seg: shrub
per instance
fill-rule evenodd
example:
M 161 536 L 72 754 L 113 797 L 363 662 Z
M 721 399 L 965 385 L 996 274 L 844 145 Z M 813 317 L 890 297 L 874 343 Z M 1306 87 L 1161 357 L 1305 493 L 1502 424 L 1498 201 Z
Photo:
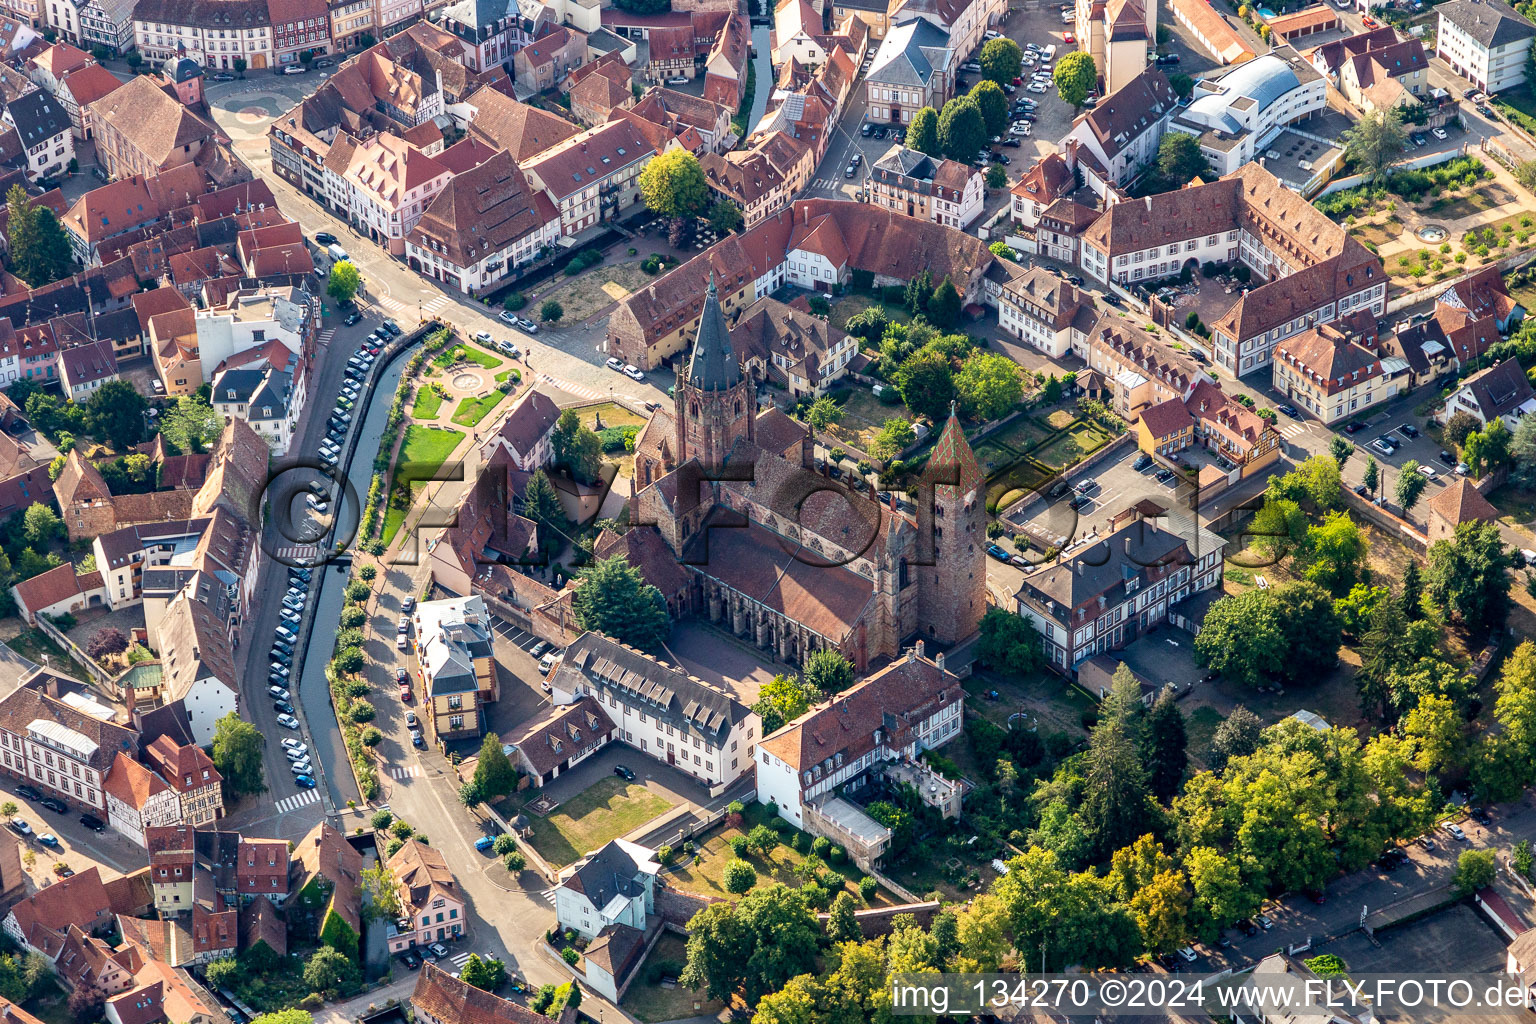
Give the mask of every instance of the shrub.
M 503 863 L 507 870 L 514 873 L 522 871 L 526 865 L 526 858 L 520 851 L 514 850 L 503 855 Z
M 388 828 L 394 819 L 392 812 L 388 810 L 379 810 L 374 813 L 370 820 L 372 827 L 377 830 Z
M 818 836 L 812 842 L 811 847 L 812 853 L 824 860 L 829 857 L 832 843 L 825 836 Z
M 781 833 L 785 833 L 789 831 L 793 828 L 787 820 L 779 816 L 773 816 L 769 822 L 769 827 L 775 831 Z
M 868 904 L 872 902 L 878 890 L 878 884 L 874 878 L 870 876 L 863 876 L 858 883 L 858 887 L 860 895 L 864 902 Z
M 670 865 L 675 858 L 675 850 L 670 844 L 665 844 L 657 849 L 657 858 L 659 863 L 664 866 Z
M 579 953 L 573 947 L 567 947 L 561 951 L 561 958 L 569 965 L 573 967 L 577 964 L 580 958 Z
M 508 311 L 515 311 L 520 310 L 526 306 L 528 301 L 526 295 L 520 291 L 514 291 L 504 298 L 503 303 L 504 308 Z
M 727 844 L 737 858 L 745 858 L 748 851 L 749 844 L 746 836 L 738 834 L 732 836 L 727 840 Z
M 829 862 L 833 864 L 842 864 L 846 859 L 846 851 L 840 846 L 832 846 L 828 858 Z

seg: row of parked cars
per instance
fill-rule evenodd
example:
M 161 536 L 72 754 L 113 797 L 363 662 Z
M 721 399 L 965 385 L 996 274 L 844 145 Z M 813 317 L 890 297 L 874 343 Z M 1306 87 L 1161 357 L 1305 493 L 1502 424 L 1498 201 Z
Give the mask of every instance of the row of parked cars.
M 289 571 L 289 587 L 282 600 L 281 623 L 277 628 L 270 653 L 269 696 L 273 701 L 278 724 L 289 730 L 299 730 L 290 688 L 297 640 L 312 581 L 312 570 L 292 566 Z M 315 788 L 316 782 L 307 746 L 297 739 L 284 738 L 282 745 L 296 784 L 303 788 Z

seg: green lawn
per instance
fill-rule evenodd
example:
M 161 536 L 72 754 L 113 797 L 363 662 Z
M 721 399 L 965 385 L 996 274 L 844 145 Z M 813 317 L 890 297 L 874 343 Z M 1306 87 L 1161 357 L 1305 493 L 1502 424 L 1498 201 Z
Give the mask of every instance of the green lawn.
M 411 410 L 411 418 L 418 420 L 430 420 L 436 418 L 444 402 L 443 398 L 426 386 L 422 386 L 418 391 Z
M 400 488 L 414 486 L 411 481 L 424 481 L 430 479 L 466 436 L 464 432 L 416 424 L 407 427 L 403 444 L 397 458 L 391 486 L 391 494 L 398 493 Z M 404 522 L 407 511 L 391 505 L 386 506 L 383 539 L 387 545 Z M 411 466 L 409 474 L 404 472 L 406 466 Z
M 728 844 L 732 836 L 743 835 L 757 824 L 766 824 L 769 820 L 762 805 L 755 803 L 746 808 L 742 828 L 722 828 L 712 832 L 702 848 L 702 855 L 686 866 L 673 869 L 667 875 L 668 884 L 682 891 L 728 899 L 735 898 L 723 887 L 724 866 L 735 857 Z M 757 871 L 759 886 L 777 882 L 796 889 L 803 883 L 794 870 L 807 858 L 787 843 L 789 836 L 785 836 L 786 842 L 775 848 L 765 859 L 754 852 L 744 859 Z M 858 901 L 857 881 L 863 873 L 848 860 L 840 865 L 827 865 L 842 875 L 848 882 L 846 887 Z M 877 890 L 872 906 L 889 905 L 894 902 L 884 890 Z
M 481 398 L 461 402 L 450 421 L 459 425 L 472 427 L 478 424 L 485 416 L 510 397 L 510 394 L 496 390 Z
M 686 944 L 682 937 L 665 933 L 657 942 L 643 967 L 641 976 L 634 981 L 624 996 L 622 1008 L 640 1020 L 649 1024 L 698 1016 L 717 1017 L 727 1004 L 679 986 L 668 989 L 660 987 L 662 974 L 675 978 L 686 961 Z
M 628 783 L 618 777 L 607 777 L 560 805 L 545 820 L 533 819 L 532 846 L 551 864 L 562 866 L 573 863 L 582 856 L 631 831 L 665 812 L 673 806 L 672 801 L 651 792 L 641 785 Z

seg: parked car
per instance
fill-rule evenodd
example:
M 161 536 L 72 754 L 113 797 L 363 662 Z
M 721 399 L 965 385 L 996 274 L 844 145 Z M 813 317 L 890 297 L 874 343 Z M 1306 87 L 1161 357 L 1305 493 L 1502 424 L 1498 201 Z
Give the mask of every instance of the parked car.
M 623 372 L 625 364 L 621 359 L 614 357 L 610 357 L 605 360 L 606 367 L 612 370 Z
M 274 711 L 281 715 L 291 715 L 295 714 L 295 710 L 292 704 L 286 701 L 273 701 Z
M 78 820 L 81 825 L 92 832 L 100 833 L 105 831 L 106 823 L 94 815 L 86 814 L 82 814 Z
M 996 544 L 989 544 L 987 548 L 987 555 L 1005 563 L 1009 561 L 1010 556 L 1008 552 L 1000 546 Z
M 1137 458 L 1133 464 L 1133 469 L 1137 471 L 1142 471 L 1152 464 L 1152 458 L 1149 454 L 1143 453 Z
M 296 718 L 290 713 L 285 713 L 277 715 L 277 723 L 286 728 L 296 730 L 300 727 Z
M 45 796 L 38 800 L 39 805 L 56 813 L 68 813 L 69 809 L 67 805 L 56 798 L 49 796 Z
M 23 819 L 19 817 L 12 817 L 9 824 L 12 830 L 21 835 L 30 835 L 32 832 L 31 826 Z
M 313 236 L 316 243 L 320 245 L 331 245 L 339 243 L 338 237 L 331 233 L 322 231 L 317 233 Z
M 1456 823 L 1451 823 L 1446 825 L 1445 829 L 1452 837 L 1458 841 L 1467 841 L 1467 836 L 1463 829 Z
M 354 311 L 346 316 L 343 321 L 344 326 L 352 326 L 361 321 L 362 317 L 359 312 Z
M 268 688 L 269 695 L 275 699 L 287 701 L 291 699 L 291 693 L 285 688 L 274 685 Z
M 1279 412 L 1291 418 L 1299 418 L 1299 411 L 1294 407 L 1288 404 L 1284 404 L 1277 407 Z
M 621 764 L 613 767 L 613 774 L 626 780 L 632 782 L 636 780 L 636 774 L 626 766 Z
M 426 947 L 427 951 L 431 954 L 433 958 L 439 960 L 449 955 L 449 951 L 447 947 L 439 942 L 435 942 Z
M 37 841 L 44 846 L 52 848 L 56 848 L 60 845 L 57 837 L 51 833 L 47 833 L 37 836 Z
M 1420 435 L 1420 430 L 1411 424 L 1403 423 L 1398 426 L 1398 430 L 1407 437 L 1411 439 L 1417 439 Z
M 43 794 L 35 788 L 28 785 L 20 785 L 15 788 L 16 795 L 28 800 L 39 801 L 43 799 Z
M 293 782 L 302 788 L 311 789 L 315 789 L 317 784 L 314 776 L 307 774 L 295 775 Z
M 641 382 L 645 381 L 645 375 L 640 369 L 632 364 L 626 364 L 623 369 L 623 373 L 628 377 L 633 380 Z

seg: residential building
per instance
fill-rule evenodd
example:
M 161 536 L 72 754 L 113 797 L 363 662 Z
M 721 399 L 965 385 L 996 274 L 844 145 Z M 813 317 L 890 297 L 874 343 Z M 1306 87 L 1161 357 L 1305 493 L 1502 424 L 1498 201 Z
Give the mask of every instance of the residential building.
M 40 616 L 69 614 L 102 605 L 106 597 L 101 572 L 95 571 L 77 575 L 74 564 L 67 562 L 27 579 L 18 581 L 9 588 L 17 603 L 18 613 L 25 623 L 35 624 Z
M 1536 25 L 1501 0 L 1453 0 L 1437 7 L 1436 54 L 1448 63 L 1453 71 L 1486 93 L 1493 93 L 1524 83 L 1526 79 L 1526 57 L 1536 35 Z
M 701 156 L 705 153 L 718 153 L 724 150 L 730 134 L 731 108 L 715 101 L 669 88 L 653 86 L 621 116 L 637 124 L 658 153 L 673 147 L 660 136 L 647 132 L 642 120 L 665 129 L 667 133 L 677 138 L 679 144 Z M 687 134 L 689 129 L 696 133 L 702 152 L 695 148 Z
M 412 616 L 415 627 L 415 647 L 419 665 L 418 674 L 422 684 L 422 698 L 418 713 L 433 741 L 449 742 L 466 738 L 479 739 L 486 726 L 482 706 L 499 699 L 490 622 L 483 598 L 476 596 L 421 602 Z
M 1157 4 L 1141 0 L 1077 0 L 1074 20 L 1082 50 L 1093 58 L 1107 92 L 1112 94 L 1137 77 L 1149 64 L 1149 56 L 1156 44 Z
M 512 59 L 514 79 L 521 88 L 533 93 L 549 90 L 563 84 L 568 74 L 587 60 L 586 34 L 564 26 L 556 26 L 516 51 Z
M 760 732 L 760 720 L 753 712 L 727 693 L 600 634 L 588 632 L 567 648 L 548 678 L 553 706 L 569 705 L 591 696 L 612 723 L 621 742 L 698 780 L 717 796 L 751 769 L 754 745 Z
M 181 820 L 195 827 L 210 825 L 223 815 L 222 776 L 202 748 L 191 743 L 179 743 L 168 736 L 160 736 L 145 749 L 149 762 L 175 793 L 180 804 Z
M 543 190 L 531 186 L 510 153 L 500 150 L 472 168 L 452 175 L 406 236 L 406 259 L 411 268 L 471 295 L 495 289 L 550 247 L 561 237 L 561 213 Z
M 148 828 L 178 825 L 182 820 L 180 802 L 175 792 L 154 772 L 135 761 L 128 753 L 118 752 L 103 784 L 106 806 L 106 821 L 113 829 L 142 848 L 146 846 L 145 832 Z
M 1271 141 L 1287 127 L 1324 111 L 1327 106 L 1327 79 L 1292 47 L 1282 45 L 1255 59 L 1236 66 L 1217 77 L 1203 79 L 1196 84 L 1190 103 L 1175 114 L 1169 128 L 1196 136 L 1203 153 L 1218 176 L 1229 174 L 1264 155 Z
M 1211 326 L 1213 363 L 1235 377 L 1268 367 L 1275 344 L 1309 328 L 1367 310 L 1375 317 L 1385 312 L 1386 275 L 1378 258 L 1258 164 L 1249 164 L 1217 181 L 1110 206 L 1083 234 L 1081 261 L 1084 272 L 1099 281 L 1124 285 L 1176 276 L 1187 263 L 1245 264 L 1256 282 Z
M 93 138 L 94 128 L 87 116 L 90 105 L 114 92 L 122 83 L 114 74 L 92 60 L 80 67 L 69 70 L 50 82 L 44 80 L 44 72 L 34 71 L 33 78 L 62 105 L 69 119 L 74 136 L 78 140 Z
M 533 157 L 521 168 L 531 184 L 548 192 L 559 208 L 563 236 L 576 236 L 590 228 L 619 219 L 641 200 L 638 184 L 639 175 L 656 151 L 632 122 L 621 118 L 585 131 Z
M 652 850 L 623 839 L 614 839 L 584 860 L 554 891 L 556 922 L 560 928 L 573 930 L 590 941 L 597 939 L 607 928 L 626 927 L 645 932 L 647 916 L 654 913 L 656 880 L 661 867 Z
M 466 933 L 465 901 L 440 851 L 411 837 L 386 862 L 398 885 L 401 916 L 387 934 L 388 951 L 393 954 L 439 942 L 454 941 Z
M 858 352 L 857 339 L 797 305 L 787 305 L 772 298 L 763 298 L 743 310 L 730 331 L 730 343 L 744 370 L 754 379 L 783 387 L 793 398 L 819 397 L 847 373 L 849 365 Z
M 555 401 L 543 390 L 535 386 L 524 394 L 514 405 L 495 433 L 491 435 L 481 448 L 482 460 L 489 462 L 494 451 L 501 448 L 520 472 L 528 473 L 553 461 L 551 439 L 561 411 Z
M 1144 166 L 1155 159 L 1161 140 L 1178 105 L 1178 98 L 1159 67 L 1148 67 L 1120 88 L 1105 97 L 1091 109 L 1079 115 L 1058 148 L 1069 169 L 1081 170 L 1085 182 L 1101 197 L 1126 185 L 1139 174 Z
M 535 1013 L 526 1007 L 472 986 L 430 961 L 422 965 L 410 1001 L 415 1019 L 425 1024 L 482 1024 L 493 1021 L 503 1024 L 555 1024 L 552 1019 Z M 17 1021 L 12 1024 L 36 1024 L 32 1021 Z
M 1349 102 L 1366 112 L 1412 106 L 1429 97 L 1428 57 L 1421 42 L 1415 38 L 1400 41 L 1391 25 L 1374 29 L 1316 47 L 1305 54 L 1315 68 L 1335 85 Z
M 521 22 L 518 5 L 508 0 L 458 0 L 441 9 L 439 27 L 455 36 L 462 43 L 464 63 L 473 71 L 486 71 L 511 60 L 517 48 L 527 41 Z
M 300 63 L 300 55 L 307 52 L 317 57 L 331 52 L 330 15 L 326 0 L 267 0 L 267 4 L 273 42 L 273 59 L 276 67 L 283 68 Z
M 323 925 L 340 934 L 340 924 L 350 930 L 351 936 L 362 936 L 361 912 L 363 859 L 361 853 L 348 842 L 346 836 L 327 822 L 321 821 L 294 847 L 288 918 L 291 923 L 297 915 L 303 915 L 313 922 L 316 934 Z
M 868 180 L 869 202 L 894 212 L 963 230 L 982 212 L 985 190 L 981 170 L 950 159 L 940 160 L 895 144 L 872 166 Z
M 804 65 L 819 65 L 825 62 L 828 53 L 822 40 L 825 34 L 822 16 L 807 0 L 781 0 L 774 10 L 774 23 L 772 65 L 777 68 L 792 60 Z
M 1234 1024 L 1274 1024 L 1298 1014 L 1318 1018 L 1329 1024 L 1374 1024 L 1375 1014 L 1369 1003 L 1357 1001 L 1343 991 L 1331 996 L 1324 996 L 1324 981 L 1298 958 L 1284 951 L 1277 951 L 1266 956 L 1256 964 L 1248 978 L 1242 983 L 1239 998 L 1246 1009 L 1233 1015 Z
M 1446 422 L 1458 412 L 1466 412 L 1477 420 L 1481 429 L 1497 419 L 1502 421 L 1511 433 L 1518 427 L 1520 420 L 1536 411 L 1536 400 L 1531 383 L 1514 358 L 1509 358 L 1464 379 L 1445 402 L 1442 414 Z
M 597 699 L 582 697 L 569 704 L 555 705 L 504 735 L 503 740 L 515 767 L 527 776 L 534 787 L 541 787 L 577 765 L 618 737 L 618 730 Z
M 51 93 L 41 90 L 35 90 L 5 103 L 2 122 L 14 129 L 26 155 L 25 170 L 28 180 L 61 176 L 74 158 L 74 141 L 73 124 L 64 106 Z
M 1086 328 L 1091 327 L 1095 317 L 1091 302 L 1070 283 L 1053 271 L 1040 267 L 1027 268 L 1010 261 L 998 261 L 988 278 L 997 278 L 996 306 L 1001 329 L 1023 342 L 1055 359 L 1086 350 Z
M 203 4 L 182 0 L 138 0 L 133 9 L 134 46 L 146 60 L 157 63 L 171 57 L 184 55 L 209 68 L 237 70 L 241 67 L 263 71 L 274 64 L 273 20 L 267 0 L 222 0 L 217 4 Z
M 1295 45 L 1298 41 L 1314 35 L 1338 29 L 1341 23 L 1340 15 L 1331 7 L 1320 3 L 1286 14 L 1266 19 L 1273 39 L 1277 42 Z
M 201 158 L 205 150 L 228 144 L 229 140 L 214 124 L 189 109 L 151 77 L 138 76 L 87 106 L 87 115 L 94 129 L 98 157 L 109 176 L 119 178 L 135 175 L 149 176 Z
M 924 750 L 935 749 L 959 734 L 962 725 L 964 693 L 957 676 L 945 669 L 943 653 L 927 658 L 920 640 L 904 656 L 826 702 L 812 708 L 762 740 L 756 767 L 758 801 L 777 805 L 780 815 L 795 825 L 844 847 L 855 863 L 868 870 L 879 864 L 890 844 L 891 831 L 868 816 L 856 803 L 865 786 L 880 786 L 890 763 L 913 765 Z M 924 802 L 934 802 L 947 817 L 959 810 L 959 787 L 936 776 L 917 789 Z
M 749 229 L 788 206 L 790 195 L 786 178 L 770 157 L 760 148 L 745 151 L 734 151 L 723 156 L 710 152 L 701 157 L 700 164 L 710 191 L 719 198 L 732 203 L 743 213 L 743 229 Z
M 1115 517 L 1110 532 L 1099 540 L 1078 545 L 1053 564 L 1026 575 L 1016 596 L 1020 615 L 1031 622 L 1040 633 L 1047 664 L 1069 673 L 1087 658 L 1124 647 L 1167 618 L 1169 607 L 1184 598 L 1221 586 L 1224 540 L 1180 514 L 1144 517 L 1134 508 Z
M 332 42 L 338 52 L 345 52 L 360 47 L 364 35 L 378 37 L 374 0 L 330 0 L 327 6 L 330 23 L 330 34 Z
M 53 961 L 65 946 L 70 928 L 74 927 L 85 933 L 100 936 L 110 933 L 119 910 L 125 913 L 139 908 L 127 906 L 127 892 L 122 884 L 108 885 L 103 882 L 98 866 L 93 866 L 38 890 L 12 907 L 0 927 L 23 951 L 40 953 Z
M 453 173 L 441 161 L 396 135 L 380 132 L 353 146 L 344 171 L 339 176 L 346 191 L 348 219 L 367 237 L 386 248 L 393 256 L 405 254 L 405 239 L 421 218 L 428 205 L 447 185 Z
M 833 0 L 833 21 L 841 25 L 848 17 L 856 18 L 867 26 L 869 37 L 876 41 L 882 40 L 886 34 L 891 23 L 890 4 L 889 0 Z
M 1282 449 L 1282 438 L 1275 426 L 1230 397 L 1213 381 L 1206 379 L 1198 382 L 1184 403 L 1194 421 L 1194 441 L 1228 464 L 1237 468 L 1229 483 L 1249 476 L 1278 459 Z M 1203 486 L 1212 481 L 1203 476 L 1199 482 Z M 1228 468 L 1218 463 L 1220 469 Z
M 1086 362 L 1103 377 L 1110 392 L 1109 403 L 1124 419 L 1132 420 L 1141 409 L 1173 399 L 1187 400 L 1196 385 L 1207 377 L 1200 365 L 1187 353 L 1125 319 L 1103 312 L 1086 334 Z
M 295 399 L 291 372 L 266 364 L 259 367 L 228 369 L 214 377 L 211 387 L 212 406 L 221 417 L 242 419 L 267 442 L 275 456 L 287 454 L 302 407 Z
M 1408 365 L 1405 360 L 1382 355 L 1339 328 L 1328 324 L 1323 324 L 1278 343 L 1274 351 L 1272 382 L 1276 391 L 1292 399 L 1310 414 L 1330 425 L 1359 415 L 1378 404 L 1392 399 L 1406 390 Z
M 1073 170 L 1060 153 L 1053 152 L 1038 160 L 1010 190 L 1010 210 L 1016 229 L 1032 235 L 1045 210 L 1058 200 L 1067 196 L 1077 188 Z
M 581 124 L 591 127 L 606 122 L 616 109 L 626 109 L 634 104 L 635 98 L 632 88 L 633 74 L 617 53 L 607 53 L 596 60 L 572 70 L 568 79 L 571 116 Z
M 22 687 L 0 701 L 0 764 L 8 774 L 70 804 L 100 814 L 107 810 L 103 785 L 118 753 L 130 753 L 137 748 L 133 731 L 77 709 L 34 688 Z
M 747 17 L 739 9 L 731 9 L 714 36 L 705 59 L 704 68 L 705 84 L 703 94 L 705 98 L 726 107 L 734 114 L 740 107 L 746 87 L 747 71 L 751 48 L 750 31 Z
M 951 96 L 958 59 L 947 32 L 923 18 L 914 18 L 894 26 L 884 38 L 865 77 L 869 121 L 908 124 L 917 111 L 927 105 L 939 110 Z

